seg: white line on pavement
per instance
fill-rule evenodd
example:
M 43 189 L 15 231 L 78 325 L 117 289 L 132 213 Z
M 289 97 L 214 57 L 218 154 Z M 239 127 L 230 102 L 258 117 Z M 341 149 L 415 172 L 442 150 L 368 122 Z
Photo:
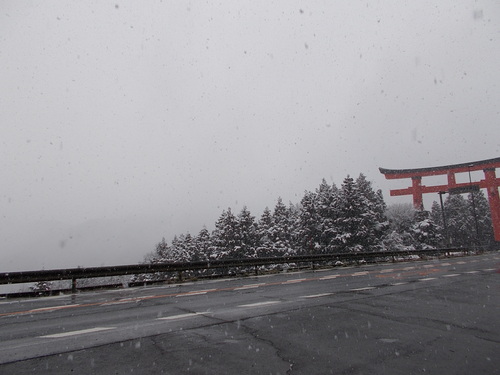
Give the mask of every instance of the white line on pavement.
M 29 310 L 28 312 L 35 312 L 48 311 L 61 309 L 68 308 L 72 307 L 79 306 L 79 304 L 72 304 L 70 305 L 62 305 L 58 306 L 46 307 Z
M 395 270 L 393 269 L 386 269 L 379 272 L 382 273 L 387 273 L 392 272 Z
M 172 316 L 157 318 L 157 320 L 171 320 L 180 319 L 197 316 L 198 315 L 208 314 L 209 312 L 205 311 L 207 312 L 203 312 L 189 313 L 176 315 Z
M 55 334 L 39 336 L 39 337 L 44 338 L 59 338 L 77 335 L 89 333 L 91 333 L 103 331 L 115 329 L 117 327 L 96 327 L 94 328 L 75 331 L 66 332 Z
M 459 274 L 446 274 L 448 275 L 443 275 L 443 277 L 455 277 L 461 275 Z
M 251 307 L 256 307 L 268 305 L 280 303 L 280 301 L 267 301 L 265 302 L 261 302 L 249 304 L 238 305 L 238 307 L 244 308 Z
M 316 298 L 326 296 L 333 295 L 333 293 L 321 293 L 323 294 L 310 295 L 304 296 L 299 297 L 301 298 Z
M 340 276 L 338 275 L 328 275 L 330 276 L 325 276 L 318 279 L 321 280 L 325 280 L 334 279 Z

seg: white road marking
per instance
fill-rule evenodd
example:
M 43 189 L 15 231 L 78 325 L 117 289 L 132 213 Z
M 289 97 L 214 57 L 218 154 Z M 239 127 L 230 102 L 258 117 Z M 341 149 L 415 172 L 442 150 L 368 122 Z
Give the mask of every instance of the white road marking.
M 305 278 L 303 279 L 295 279 L 289 280 L 285 282 L 284 283 L 284 284 L 288 284 L 297 283 L 307 280 Z
M 323 294 L 310 295 L 304 296 L 299 297 L 301 298 L 316 298 L 326 296 L 333 295 L 333 293 L 321 293 Z
M 431 268 L 435 266 L 433 265 L 425 265 L 422 267 L 427 268 Z
M 459 264 L 466 264 L 466 262 L 462 261 L 459 261 L 455 263 Z
M 363 271 L 361 272 L 357 272 L 352 274 L 351 276 L 360 276 L 367 275 L 368 273 L 367 271 Z
M 207 314 L 210 312 L 197 312 L 195 313 L 190 313 L 182 314 L 171 316 L 159 318 L 156 319 L 158 320 L 171 320 L 187 318 L 192 317 L 199 315 Z
M 416 268 L 414 267 L 404 267 L 406 268 L 402 268 L 402 270 L 411 270 Z
M 115 329 L 117 327 L 97 327 L 93 328 L 87 329 L 82 330 L 66 332 L 55 334 L 39 336 L 41 338 L 59 338 L 78 335 L 82 334 L 91 333 L 109 330 Z
M 392 286 L 396 286 L 408 284 L 408 282 L 400 282 L 396 283 L 390 284 Z
M 321 280 L 325 280 L 334 279 L 340 276 L 338 275 L 328 275 L 330 276 L 325 276 L 318 279 Z
M 249 304 L 238 305 L 238 307 L 245 308 L 252 307 L 256 307 L 268 305 L 280 303 L 280 301 L 264 301 L 266 302 L 261 302 Z
M 424 278 L 420 279 L 417 280 L 421 281 L 427 281 L 436 280 L 436 278 Z
M 356 288 L 350 290 L 352 291 L 362 291 L 375 289 L 375 287 L 363 287 L 361 288 Z
M 495 271 L 495 269 L 493 268 L 490 268 L 486 269 L 481 270 L 487 272 L 491 271 Z
M 240 287 L 235 288 L 234 290 L 242 290 L 254 288 L 257 288 L 263 285 L 265 285 L 264 283 L 261 283 L 257 284 L 252 284 L 244 285 Z
M 175 296 L 177 297 L 181 297 L 198 295 L 202 295 L 206 294 L 210 292 L 216 291 L 216 289 L 211 289 L 207 290 L 204 290 L 196 291 L 181 293 Z
M 395 270 L 393 269 L 386 269 L 379 272 L 382 273 L 387 273 L 392 272 Z
M 442 263 L 441 265 L 442 267 L 446 266 L 450 266 L 452 264 L 448 263 Z
M 125 304 L 130 303 L 135 301 L 129 300 L 120 300 L 118 301 L 113 301 L 101 304 L 98 306 L 110 306 L 114 305 Z
M 79 306 L 79 304 L 73 304 L 69 305 L 62 305 L 58 306 L 46 307 L 29 310 L 28 312 L 36 312 L 49 311 L 56 310 L 73 307 Z
M 474 271 L 470 271 L 464 272 L 467 274 L 475 274 L 480 272 L 476 270 L 472 270 Z
M 443 275 L 443 277 L 453 277 L 460 276 L 460 274 L 446 274 L 448 275 Z

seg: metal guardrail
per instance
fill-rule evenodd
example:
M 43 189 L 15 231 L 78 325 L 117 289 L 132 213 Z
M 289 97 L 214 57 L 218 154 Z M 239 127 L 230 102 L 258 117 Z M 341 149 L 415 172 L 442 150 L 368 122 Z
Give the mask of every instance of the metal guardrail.
M 452 252 L 462 252 L 467 250 L 462 248 L 445 248 L 443 249 L 428 249 L 424 250 L 368 252 L 323 254 L 292 256 L 234 259 L 224 259 L 205 261 L 170 263 L 127 265 L 100 267 L 78 268 L 33 271 L 11 272 L 0 273 L 0 284 L 8 284 L 63 280 L 72 280 L 72 291 L 76 293 L 76 279 L 83 279 L 116 276 L 137 275 L 155 273 L 168 273 L 177 272 L 180 276 L 183 271 L 221 269 L 240 267 L 254 267 L 257 274 L 257 266 L 276 265 L 294 263 L 312 263 L 313 267 L 315 263 L 343 261 L 359 261 L 380 258 L 388 258 L 403 257 L 412 255 L 423 256 L 441 255 Z

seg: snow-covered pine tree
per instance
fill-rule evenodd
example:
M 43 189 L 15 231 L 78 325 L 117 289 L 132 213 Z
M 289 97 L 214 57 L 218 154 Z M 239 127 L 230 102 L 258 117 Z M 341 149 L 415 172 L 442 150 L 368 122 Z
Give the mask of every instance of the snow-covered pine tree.
M 233 215 L 230 208 L 223 211 L 215 225 L 215 229 L 212 234 L 211 257 L 217 259 L 232 258 L 235 251 L 237 251 L 236 247 L 239 242 L 239 231 L 236 217 Z
M 313 254 L 319 252 L 321 247 L 322 222 L 321 217 L 318 211 L 317 202 L 317 193 L 306 191 L 300 203 L 300 207 L 301 207 L 298 218 L 298 230 L 297 243 L 299 248 L 299 252 L 305 254 Z
M 171 252 L 174 258 L 173 261 L 176 262 L 189 262 L 191 259 L 193 248 L 193 243 L 192 245 L 193 240 L 191 235 L 188 233 L 186 234 L 181 234 L 178 238 L 176 235 L 172 241 L 171 248 Z
M 340 190 L 339 209 L 339 214 L 335 221 L 338 232 L 335 238 L 335 242 L 345 251 L 351 252 L 356 251 L 369 250 L 380 244 L 381 238 L 377 237 L 375 229 L 380 223 L 375 212 L 373 212 L 365 197 L 359 188 L 357 183 L 348 175 L 344 180 Z
M 363 201 L 361 196 L 353 179 L 349 176 L 347 176 L 342 183 L 339 196 L 339 211 L 334 223 L 338 230 L 338 231 L 334 239 L 336 245 L 343 251 L 354 251 L 363 249 L 359 244 L 360 240 L 365 234 L 365 228 L 362 227 L 362 220 L 361 215 L 363 211 L 362 208 Z
M 281 197 L 278 200 L 273 212 L 272 219 L 273 226 L 271 227 L 270 232 L 272 244 L 273 256 L 282 256 L 293 252 L 292 239 L 290 230 L 292 225 L 289 210 L 283 203 Z
M 415 249 L 414 242 L 411 232 L 411 228 L 414 224 L 415 210 L 412 204 L 408 203 L 396 203 L 387 207 L 386 214 L 389 224 L 389 229 L 383 237 L 383 244 L 385 249 L 393 251 L 400 251 L 413 250 Z
M 470 209 L 475 211 L 478 227 L 479 236 L 478 237 L 478 244 L 487 246 L 494 243 L 494 235 L 492 226 L 491 215 L 488 202 L 482 190 L 471 193 L 469 193 L 467 199 Z M 474 206 L 472 203 L 472 199 L 474 196 Z
M 286 255 L 298 255 L 300 248 L 298 244 L 300 233 L 300 222 L 299 218 L 301 209 L 300 204 L 292 204 L 291 201 L 288 208 L 288 212 L 289 218 L 288 216 L 289 225 L 288 230 L 290 234 L 289 240 L 289 244 L 288 249 Z
M 410 233 L 414 241 L 414 245 L 415 249 L 421 249 L 436 248 L 441 244 L 443 239 L 441 227 L 434 222 L 429 211 L 421 210 L 415 210 L 414 221 L 413 225 L 410 228 Z
M 336 223 L 336 221 L 339 215 L 339 206 L 340 194 L 338 188 L 333 184 L 330 186 L 324 178 L 321 184 L 316 190 L 316 207 L 318 215 L 320 232 L 319 247 L 317 246 L 315 250 L 316 253 L 325 253 L 334 251 L 337 244 L 335 240 L 339 232 Z
M 192 260 L 195 261 L 202 261 L 210 259 L 211 237 L 209 231 L 204 226 L 200 231 L 198 235 L 194 238 L 194 242 L 197 250 Z
M 251 215 L 250 211 L 249 211 L 245 205 L 237 217 L 237 227 L 239 232 L 238 239 L 237 247 L 239 248 L 237 254 L 236 252 L 233 257 L 240 258 L 256 257 L 256 251 L 258 243 L 257 228 L 255 221 L 255 217 Z
M 273 256 L 272 235 L 271 231 L 273 225 L 272 214 L 268 207 L 266 207 L 263 212 L 258 222 L 256 231 L 258 242 L 258 246 L 256 252 L 258 257 L 266 257 Z
M 451 246 L 470 246 L 474 243 L 475 237 L 474 221 L 471 209 L 467 201 L 463 196 L 458 194 L 459 195 L 449 195 L 446 199 L 444 204 L 449 238 Z
M 386 215 L 386 209 L 387 207 L 380 189 L 376 191 L 373 188 L 371 182 L 367 180 L 365 175 L 361 173 L 356 180 L 356 184 L 361 195 L 365 201 L 365 210 L 364 217 L 369 233 L 367 237 L 368 241 L 364 246 L 375 250 L 380 245 L 380 241 L 387 232 L 389 227 L 389 224 Z

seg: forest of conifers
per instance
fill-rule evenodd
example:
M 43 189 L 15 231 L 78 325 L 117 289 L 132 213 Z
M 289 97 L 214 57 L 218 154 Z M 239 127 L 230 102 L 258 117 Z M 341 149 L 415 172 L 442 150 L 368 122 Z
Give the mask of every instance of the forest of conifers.
M 396 204 L 387 206 L 380 190 L 375 191 L 364 175 L 360 174 L 356 179 L 347 176 L 338 188 L 335 184 L 329 185 L 324 179 L 315 191 L 306 191 L 300 202 L 285 205 L 280 197 L 272 210 L 267 207 L 257 219 L 245 206 L 239 213 L 233 213 L 231 208 L 224 210 L 215 224 L 215 228 L 211 233 L 203 227 L 197 235 L 185 234 L 176 235 L 169 244 L 164 238 L 146 258 L 146 262 L 184 262 L 202 260 L 347 252 L 393 250 L 406 250 L 453 246 L 486 246 L 494 242 L 488 203 L 482 191 L 470 193 L 466 198 L 462 195 L 448 195 L 444 203 L 444 214 L 439 204 L 434 201 L 431 211 L 415 210 L 411 204 Z

